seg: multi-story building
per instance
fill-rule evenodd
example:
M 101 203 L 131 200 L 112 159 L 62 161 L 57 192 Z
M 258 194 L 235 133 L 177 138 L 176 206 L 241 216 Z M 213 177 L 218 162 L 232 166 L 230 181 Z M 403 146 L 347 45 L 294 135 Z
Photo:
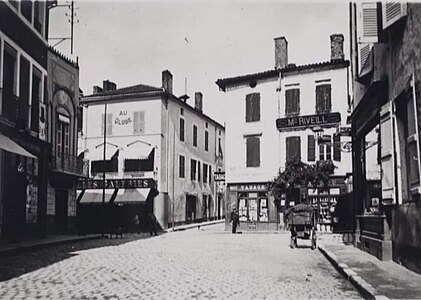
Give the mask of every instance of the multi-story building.
M 48 2 L 38 1 L 0 1 L 0 160 L 0 237 L 2 241 L 16 240 L 33 236 L 39 236 L 45 234 L 46 218 L 46 210 L 47 178 L 50 146 L 47 140 L 45 132 L 45 104 L 47 97 L 47 60 L 48 46 L 47 42 L 48 34 Z
M 78 137 L 77 132 L 81 130 L 81 121 L 79 101 L 80 94 L 79 87 L 79 67 L 77 63 L 67 58 L 63 55 L 50 47 L 48 53 L 48 73 L 47 88 L 48 92 L 47 107 L 47 114 L 43 116 L 47 121 L 48 127 L 43 126 L 41 129 L 47 137 L 47 141 L 51 144 L 51 159 L 49 171 L 47 193 L 47 233 L 76 233 L 76 182 L 83 174 L 87 174 L 87 169 L 84 170 L 83 159 L 77 159 L 77 145 Z
M 140 214 L 141 225 L 145 227 L 146 213 L 153 212 L 162 229 L 177 224 L 221 218 L 224 201 L 224 189 L 214 181 L 214 171 L 224 171 L 224 157 L 225 131 L 223 126 L 203 113 L 203 97 L 200 92 L 196 93 L 194 107 L 187 103 L 188 96 L 177 97 L 173 94 L 172 75 L 169 71 L 163 71 L 161 88 L 141 84 L 117 89 L 116 84 L 109 81 L 103 81 L 103 88 L 94 87 L 94 94 L 82 98 L 83 112 L 83 129 L 79 143 L 79 150 L 90 163 L 90 179 L 81 182 L 78 200 L 81 213 L 88 215 L 92 213 L 98 215 L 103 201 L 109 206 L 105 222 L 111 223 L 111 218 L 118 219 L 119 225 L 127 230 L 132 229 L 132 219 L 136 213 Z M 107 189 L 94 189 L 96 184 L 102 187 L 102 181 L 107 185 Z M 101 224 L 97 224 L 90 229 L 98 231 Z M 150 201 L 153 205 L 145 205 Z
M 350 3 L 352 73 L 353 83 L 352 140 L 354 182 L 353 187 L 357 209 L 356 213 L 357 223 L 355 245 L 383 260 L 391 259 L 406 266 L 414 271 L 421 272 L 421 263 L 419 259 L 421 250 L 419 229 L 421 225 L 420 196 L 421 192 L 420 171 L 420 139 L 421 125 L 420 121 L 421 103 L 419 91 L 421 76 L 420 32 L 421 28 L 421 5 L 416 3 L 394 2 Z
M 319 208 L 319 222 L 323 229 L 330 230 L 332 212 L 340 194 L 346 192 L 345 177 L 351 168 L 350 154 L 342 155 L 345 138 L 341 140 L 340 127 L 345 127 L 348 107 L 347 71 L 349 62 L 343 59 L 343 35 L 331 35 L 332 54 L 331 61 L 298 66 L 288 63 L 288 51 L 287 42 L 284 37 L 275 39 L 275 68 L 264 72 L 217 80 L 217 84 L 226 94 L 228 110 L 241 112 L 232 115 L 227 122 L 227 150 L 226 181 L 229 198 L 227 202 L 226 213 L 230 212 L 233 207 L 237 207 L 245 229 L 276 230 L 280 218 L 269 190 L 269 182 L 273 180 L 279 169 L 284 170 L 286 161 L 297 159 L 309 163 L 324 160 L 334 160 L 337 167 L 328 187 L 309 189 L 309 201 Z M 299 202 L 300 193 L 286 196 L 284 207 Z

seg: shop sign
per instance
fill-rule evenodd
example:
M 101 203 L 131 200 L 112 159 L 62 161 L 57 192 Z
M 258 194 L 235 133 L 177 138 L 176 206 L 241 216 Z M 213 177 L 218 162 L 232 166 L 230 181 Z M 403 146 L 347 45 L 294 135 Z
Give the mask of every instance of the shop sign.
M 331 125 L 332 126 L 336 125 L 341 122 L 341 118 L 340 113 L 336 112 L 337 113 L 318 114 L 314 115 L 300 116 L 296 116 L 284 118 L 280 118 L 276 120 L 276 125 L 278 130 L 282 131 L 283 130 L 290 129 L 305 128 L 309 128 L 317 126 L 327 126 Z
M 267 191 L 267 188 L 268 190 L 267 184 L 233 184 L 235 185 L 230 185 L 230 190 L 233 191 Z
M 154 179 L 150 178 L 145 178 L 141 179 L 106 179 L 105 181 L 101 179 L 82 179 L 77 182 L 77 189 L 102 189 L 105 187 L 106 189 L 127 188 L 152 188 L 156 187 L 156 183 Z
M 225 172 L 214 172 L 214 181 L 225 181 Z

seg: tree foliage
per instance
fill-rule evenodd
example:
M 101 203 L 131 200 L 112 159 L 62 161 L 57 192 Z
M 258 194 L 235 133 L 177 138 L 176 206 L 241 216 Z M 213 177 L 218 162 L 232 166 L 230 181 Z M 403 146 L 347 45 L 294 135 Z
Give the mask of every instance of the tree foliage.
M 332 175 L 336 167 L 331 160 L 323 161 L 318 161 L 314 164 L 307 164 L 299 160 L 295 160 L 287 162 L 283 171 L 279 170 L 278 174 L 270 184 L 271 191 L 275 198 L 275 204 L 279 210 L 281 206 L 281 199 L 282 195 L 298 187 L 306 187 L 310 186 L 314 187 L 322 185 L 327 186 L 330 175 Z

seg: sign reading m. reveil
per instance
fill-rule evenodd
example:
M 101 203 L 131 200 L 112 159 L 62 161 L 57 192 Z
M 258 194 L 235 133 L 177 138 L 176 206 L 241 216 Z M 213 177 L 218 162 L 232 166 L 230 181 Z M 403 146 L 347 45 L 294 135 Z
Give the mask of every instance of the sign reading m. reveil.
M 340 113 L 336 112 L 337 113 L 330 113 L 313 115 L 301 116 L 297 116 L 277 119 L 276 122 L 277 129 L 281 131 L 287 129 L 306 128 L 310 128 L 316 126 L 321 126 L 336 125 L 341 122 L 341 118 Z
M 102 189 L 105 187 L 106 189 L 127 188 L 152 188 L 156 187 L 156 183 L 154 179 L 150 178 L 141 178 L 137 179 L 106 179 L 105 181 L 101 179 L 82 179 L 77 182 L 77 189 Z

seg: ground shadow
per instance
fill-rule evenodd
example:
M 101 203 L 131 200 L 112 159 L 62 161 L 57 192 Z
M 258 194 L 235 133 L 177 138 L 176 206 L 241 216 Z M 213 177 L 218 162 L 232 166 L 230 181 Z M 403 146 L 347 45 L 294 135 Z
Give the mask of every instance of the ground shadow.
M 0 257 L 0 282 L 8 280 L 53 264 L 65 260 L 74 256 L 79 255 L 75 252 L 91 249 L 113 246 L 118 246 L 123 244 L 141 239 L 156 238 L 148 233 L 143 232 L 139 234 L 123 234 L 123 237 L 118 239 L 114 237 L 112 239 L 107 236 L 95 239 L 72 242 L 61 245 L 51 246 L 47 246 L 34 250 L 24 250 L 5 255 Z

